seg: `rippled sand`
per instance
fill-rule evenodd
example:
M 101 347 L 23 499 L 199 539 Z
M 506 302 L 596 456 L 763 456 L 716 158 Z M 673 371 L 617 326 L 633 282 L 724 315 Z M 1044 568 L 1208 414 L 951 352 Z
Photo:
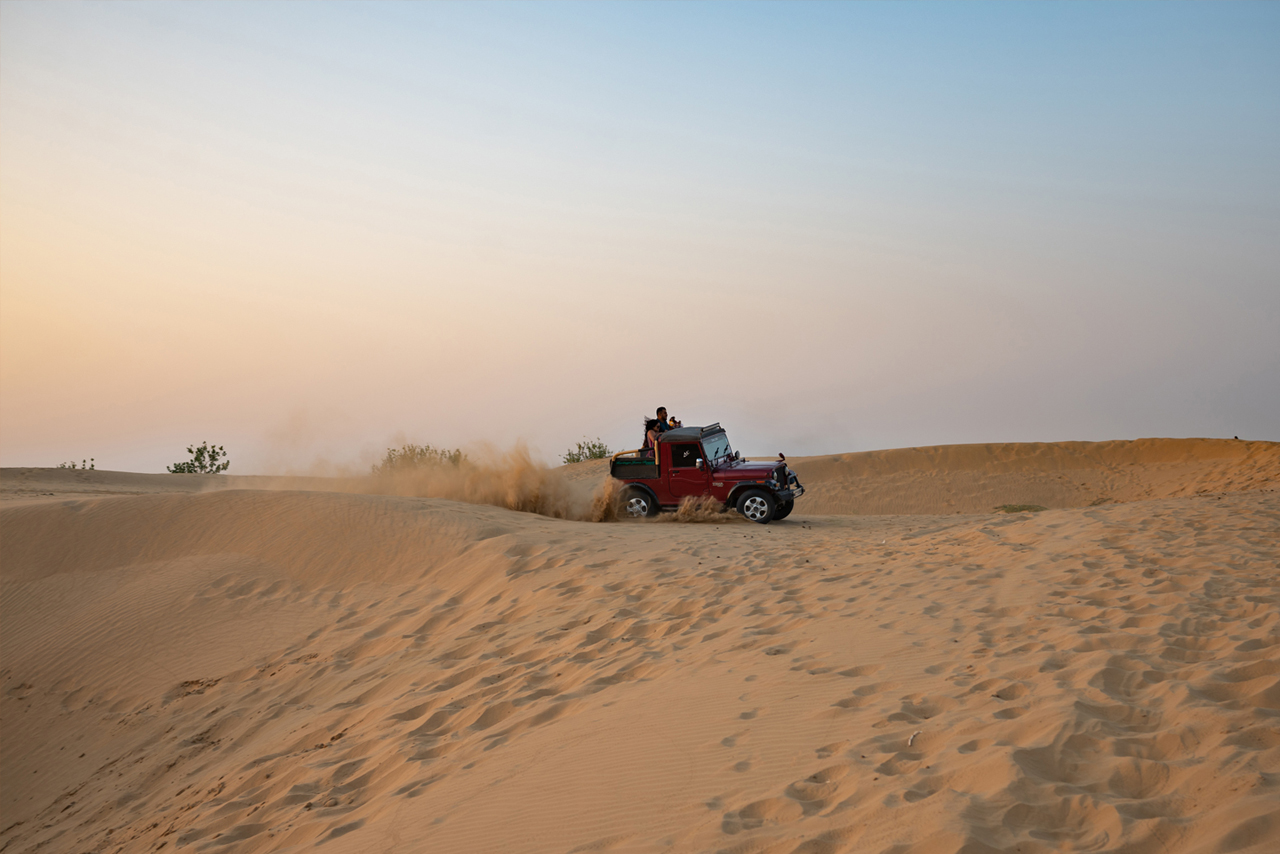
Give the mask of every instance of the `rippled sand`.
M 726 852 L 1276 852 L 1280 835 L 1280 445 L 1239 442 L 1234 454 L 1148 439 L 1152 447 L 1092 448 L 1084 463 L 1054 446 L 967 446 L 794 461 L 811 490 L 787 521 L 762 527 L 732 517 L 689 523 L 582 523 L 443 499 L 361 494 L 319 482 L 220 481 L 221 491 L 171 476 L 8 470 L 0 474 L 1 851 L 156 851 L 323 851 Z M 872 500 L 907 502 L 913 515 L 860 515 Z M 994 501 L 1051 506 L 1042 513 L 991 513 Z M 568 474 L 592 482 L 589 465 Z

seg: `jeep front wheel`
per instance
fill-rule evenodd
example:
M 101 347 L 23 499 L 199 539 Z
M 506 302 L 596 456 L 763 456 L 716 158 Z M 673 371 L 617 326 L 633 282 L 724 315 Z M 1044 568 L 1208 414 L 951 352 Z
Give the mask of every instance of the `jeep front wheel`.
M 737 502 L 737 509 L 740 514 L 752 521 L 762 524 L 766 524 L 774 518 L 776 503 L 770 494 L 762 490 L 754 489 L 747 491 L 740 496 Z
M 636 519 L 656 516 L 659 511 L 659 507 L 649 494 L 641 490 L 632 488 L 624 491 L 619 497 L 617 503 L 617 515 L 623 519 Z

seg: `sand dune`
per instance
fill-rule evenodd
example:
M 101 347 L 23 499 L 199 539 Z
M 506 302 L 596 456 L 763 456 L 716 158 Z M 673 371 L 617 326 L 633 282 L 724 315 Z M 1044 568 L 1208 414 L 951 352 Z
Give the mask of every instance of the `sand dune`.
M 898 449 L 811 457 L 787 457 L 807 489 L 803 507 L 810 514 L 855 515 L 985 513 L 1003 505 L 1031 504 L 1049 508 L 1083 507 L 1142 500 L 1263 489 L 1280 484 L 1280 443 L 1206 439 L 1146 439 L 1130 441 L 980 444 Z M 575 480 L 597 480 L 607 470 L 604 460 L 565 467 L 566 477 Z
M 367 478 L 350 478 L 214 475 L 181 475 L 123 472 L 99 470 L 45 468 L 7 468 L 0 471 L 0 501 L 8 505 L 27 502 L 41 502 L 51 498 L 69 497 L 171 494 L 189 494 L 225 490 L 283 490 L 364 492 L 362 486 L 372 482 Z
M 1133 441 L 987 444 L 900 449 L 795 459 L 789 461 L 807 487 L 813 484 L 805 505 L 810 513 L 831 514 L 982 513 L 1002 505 L 1030 504 L 1053 508 L 1080 507 L 1121 502 L 1265 488 L 1280 482 L 1280 443 L 1205 439 L 1145 439 Z
M 783 523 L 592 524 L 440 499 L 340 492 L 334 482 L 202 484 L 185 478 L 26 470 L 0 472 L 0 655 L 0 851 L 34 851 L 325 851 L 728 852 L 1269 852 L 1280 849 L 1280 515 L 1274 443 L 1163 442 L 937 448 L 797 460 L 815 500 Z M 948 504 L 989 503 L 1077 503 L 1037 514 L 955 513 Z M 875 512 L 874 500 L 940 508 L 934 515 L 833 515 Z M 1078 486 L 1054 494 L 1061 473 Z
M 1280 443 L 1206 439 L 1146 439 L 1133 441 L 981 444 L 901 449 L 787 459 L 808 489 L 803 506 L 807 513 L 847 515 L 984 513 L 1002 505 L 1032 504 L 1050 508 L 1081 507 L 1138 500 L 1263 489 L 1280 483 Z M 607 473 L 607 460 L 596 460 L 552 469 L 534 462 L 519 452 L 485 462 L 481 468 L 485 489 L 455 479 L 408 478 L 175 475 L 56 469 L 4 469 L 0 502 L 40 501 L 55 497 L 204 492 L 229 489 L 329 491 L 456 498 L 520 509 L 521 498 L 507 494 L 522 488 L 530 494 L 550 484 L 549 492 L 574 491 L 574 499 L 565 503 L 589 504 L 591 492 Z

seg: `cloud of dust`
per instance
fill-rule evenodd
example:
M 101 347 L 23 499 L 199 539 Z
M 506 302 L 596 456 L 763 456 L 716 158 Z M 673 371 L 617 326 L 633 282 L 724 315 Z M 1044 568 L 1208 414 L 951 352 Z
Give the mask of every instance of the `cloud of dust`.
M 265 475 L 280 477 L 305 477 L 363 479 L 388 448 L 400 447 L 412 441 L 406 432 L 400 431 L 390 434 L 385 441 L 366 441 L 354 452 L 349 432 L 353 428 L 350 416 L 340 411 L 318 407 L 298 406 L 288 411 L 282 419 L 268 427 L 248 454 L 247 468 Z
M 519 443 L 507 451 L 488 446 L 470 447 L 461 463 L 437 462 L 380 473 L 368 473 L 372 465 L 351 463 L 338 466 L 328 461 L 304 468 L 309 479 L 318 475 L 328 482 L 322 488 L 362 493 L 445 499 L 532 513 L 559 519 L 594 522 L 619 522 L 616 505 L 619 482 L 609 477 L 606 461 L 577 464 L 571 467 L 553 467 L 533 457 L 526 445 Z M 687 497 L 674 513 L 666 513 L 640 522 L 665 523 L 723 523 L 743 520 L 711 497 Z M 278 488 L 300 488 L 295 473 L 279 477 Z M 312 482 L 304 488 L 317 488 Z
M 616 483 L 606 473 L 598 480 L 572 479 L 561 469 L 554 469 L 532 457 L 525 445 L 519 444 L 509 451 L 487 449 L 471 454 L 459 464 L 430 464 L 388 474 L 367 476 L 367 490 L 382 494 L 449 499 L 475 504 L 484 504 L 556 518 L 583 521 L 610 521 L 615 518 L 613 500 Z
M 720 523 L 746 522 L 746 518 L 731 510 L 727 510 L 723 503 L 709 496 L 685 496 L 674 513 L 660 515 L 648 521 L 659 522 L 700 523 Z
M 602 468 L 599 477 L 591 477 L 587 472 L 553 468 L 533 458 L 522 443 L 507 452 L 489 448 L 470 456 L 459 464 L 431 464 L 386 475 L 369 475 L 363 491 L 404 496 L 439 498 L 494 506 L 568 520 L 596 522 L 618 522 L 616 499 L 620 484 Z M 711 496 L 691 496 L 683 499 L 676 511 L 637 521 L 647 523 L 734 523 L 747 521 Z

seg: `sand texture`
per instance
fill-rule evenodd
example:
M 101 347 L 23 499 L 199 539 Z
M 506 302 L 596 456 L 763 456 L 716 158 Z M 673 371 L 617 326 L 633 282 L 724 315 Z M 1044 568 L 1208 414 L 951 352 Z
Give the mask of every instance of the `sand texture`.
M 811 490 L 788 520 L 767 526 L 703 513 L 697 522 L 590 523 L 432 497 L 379 494 L 355 482 L 208 479 L 35 469 L 0 471 L 0 852 L 24 852 L 480 852 L 676 852 L 925 854 L 1082 851 L 1134 854 L 1270 854 L 1280 847 L 1280 447 L 1275 443 L 1149 440 L 1143 442 L 926 448 L 793 460 Z M 577 485 L 598 481 L 598 462 L 555 474 Z M 1042 503 L 1042 513 L 991 513 L 1004 503 Z
M 959 445 L 900 449 L 789 460 L 804 484 L 814 486 L 806 497 L 806 511 L 817 514 L 982 513 L 1002 505 L 1032 504 L 1050 508 L 1095 506 L 1110 503 L 1266 488 L 1280 482 L 1280 450 L 1276 443 L 1202 439 L 1145 439 L 1133 441 Z

